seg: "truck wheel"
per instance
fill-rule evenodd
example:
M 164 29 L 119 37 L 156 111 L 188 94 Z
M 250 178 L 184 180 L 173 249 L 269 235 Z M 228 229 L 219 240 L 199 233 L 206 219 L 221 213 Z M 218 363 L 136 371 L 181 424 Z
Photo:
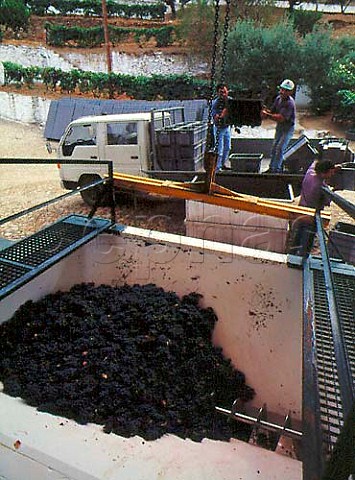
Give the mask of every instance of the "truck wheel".
M 110 199 L 109 193 L 105 185 L 100 185 L 80 192 L 81 196 L 84 202 L 91 207 L 95 205 L 99 197 L 101 197 L 100 201 L 97 206 L 108 206 Z M 96 175 L 85 175 L 80 178 L 79 185 L 81 187 L 92 183 L 100 179 L 100 177 Z

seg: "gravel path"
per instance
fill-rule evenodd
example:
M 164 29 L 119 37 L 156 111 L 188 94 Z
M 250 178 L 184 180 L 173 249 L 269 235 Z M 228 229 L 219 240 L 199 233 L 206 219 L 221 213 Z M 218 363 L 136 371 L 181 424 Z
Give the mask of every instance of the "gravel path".
M 0 219 L 18 212 L 67 192 L 61 188 L 56 165 L 12 165 L 0 164 Z M 184 219 L 185 215 L 184 202 L 180 200 L 155 199 L 154 201 L 139 201 L 135 206 L 131 204 L 121 205 L 116 208 L 117 222 L 134 226 L 181 234 L 185 233 Z M 0 158 L 35 158 L 42 159 L 55 158 L 55 152 L 51 156 L 47 151 L 43 137 L 43 130 L 35 125 L 27 125 L 0 120 L 0 134 L 2 139 L 0 153 Z M 78 195 L 52 205 L 0 227 L 0 237 L 10 240 L 17 240 L 30 234 L 61 217 L 71 213 L 88 214 L 90 210 Z M 339 209 L 336 205 L 332 204 L 332 226 L 338 221 L 355 223 L 355 221 Z M 345 191 L 340 193 L 355 204 L 355 192 Z M 109 218 L 110 212 L 108 208 L 100 208 L 97 212 L 98 216 Z

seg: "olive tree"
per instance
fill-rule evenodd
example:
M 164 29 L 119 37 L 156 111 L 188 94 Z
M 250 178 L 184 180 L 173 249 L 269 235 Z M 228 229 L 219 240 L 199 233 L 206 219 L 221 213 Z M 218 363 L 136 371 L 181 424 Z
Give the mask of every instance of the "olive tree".
M 276 88 L 284 78 L 290 78 L 297 84 L 301 78 L 300 73 L 300 58 L 297 37 L 291 25 L 285 22 L 280 23 L 268 28 L 259 25 L 251 21 L 238 21 L 228 37 L 226 72 L 228 81 L 236 85 L 241 90 L 249 90 L 255 94 L 263 92 L 265 101 L 269 101 L 276 92 Z
M 305 36 L 302 45 L 302 61 L 301 65 L 303 82 L 307 85 L 311 99 L 311 108 L 314 113 L 322 114 L 330 109 L 335 92 L 334 87 L 329 75 L 333 62 L 336 60 L 339 50 L 336 43 L 331 39 L 331 29 L 317 29 L 311 33 Z

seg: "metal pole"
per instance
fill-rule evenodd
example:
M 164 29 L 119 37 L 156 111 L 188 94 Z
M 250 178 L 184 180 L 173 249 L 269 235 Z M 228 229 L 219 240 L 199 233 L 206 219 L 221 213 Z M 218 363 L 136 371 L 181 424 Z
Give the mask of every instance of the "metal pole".
M 215 406 L 215 410 L 232 418 L 254 426 L 258 426 L 267 430 L 273 432 L 295 439 L 302 440 L 302 432 L 270 422 L 248 415 L 223 408 L 221 407 Z
M 315 331 L 315 322 L 313 280 L 310 268 L 310 260 L 309 258 L 304 262 L 303 273 L 303 364 L 302 368 L 303 384 L 303 403 L 302 407 L 303 415 L 303 433 L 302 446 L 303 476 L 304 480 L 312 480 L 321 478 L 321 474 L 323 470 L 322 441 L 321 432 L 320 416 L 319 393 L 317 371 Z
M 110 42 L 108 26 L 107 17 L 107 9 L 106 0 L 102 0 L 102 7 L 103 25 L 104 33 L 105 45 L 107 61 L 107 69 L 108 73 L 112 73 L 112 59 L 110 46 Z
M 322 222 L 319 212 L 316 215 L 317 231 L 322 258 L 327 297 L 329 306 L 329 311 L 333 340 L 335 357 L 336 361 L 338 374 L 341 398 L 344 412 L 344 417 L 348 415 L 351 409 L 355 399 L 355 394 L 351 371 L 347 354 L 346 347 L 343 340 L 342 329 L 338 311 L 338 307 L 334 289 L 334 285 L 329 257 L 326 245 Z
M 350 216 L 354 219 L 355 219 L 355 205 L 349 201 L 345 199 L 338 194 L 334 193 L 328 186 L 323 186 L 322 189 L 327 196 L 343 210 Z

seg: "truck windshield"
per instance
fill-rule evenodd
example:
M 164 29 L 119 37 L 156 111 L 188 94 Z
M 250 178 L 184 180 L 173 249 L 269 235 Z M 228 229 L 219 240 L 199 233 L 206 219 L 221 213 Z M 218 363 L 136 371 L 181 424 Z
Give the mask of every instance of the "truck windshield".
M 137 134 L 137 122 L 121 122 L 119 123 L 107 123 L 107 145 L 137 145 L 138 141 Z
M 65 156 L 70 156 L 76 146 L 96 145 L 96 125 L 86 124 L 84 125 L 73 125 L 68 131 L 63 143 L 62 149 Z

